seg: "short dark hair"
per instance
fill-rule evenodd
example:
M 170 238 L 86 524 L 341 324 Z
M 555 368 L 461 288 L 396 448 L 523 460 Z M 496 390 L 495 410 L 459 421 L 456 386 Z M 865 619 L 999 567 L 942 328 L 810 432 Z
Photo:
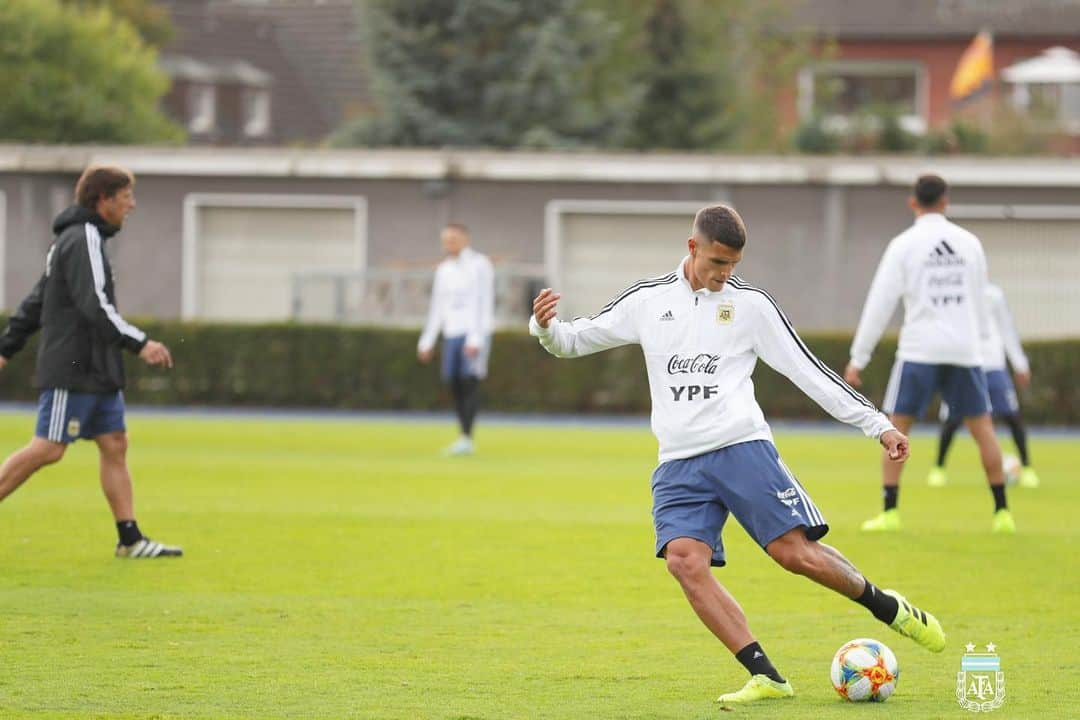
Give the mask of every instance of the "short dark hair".
M 90 166 L 83 172 L 76 185 L 75 190 L 76 201 L 78 205 L 91 210 L 95 209 L 99 200 L 103 197 L 109 198 L 114 197 L 116 193 L 134 184 L 134 177 L 130 171 L 116 166 Z
M 916 182 L 913 189 L 913 194 L 918 205 L 924 208 L 930 208 L 936 206 L 946 194 L 948 189 L 947 185 L 944 179 L 937 175 L 931 174 L 927 174 L 919 177 Z
M 451 221 L 446 224 L 444 229 L 449 229 L 454 230 L 458 232 L 467 236 L 469 233 L 468 227 L 463 223 L 455 221 Z
M 747 233 L 745 226 L 741 218 L 735 210 L 729 206 L 720 204 L 705 207 L 698 211 L 695 217 L 693 228 L 694 233 L 711 242 L 718 242 L 739 251 L 745 246 Z

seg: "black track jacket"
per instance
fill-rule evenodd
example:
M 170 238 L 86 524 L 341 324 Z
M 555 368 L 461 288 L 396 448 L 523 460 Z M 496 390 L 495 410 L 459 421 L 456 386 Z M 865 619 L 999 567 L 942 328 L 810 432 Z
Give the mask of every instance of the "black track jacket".
M 111 267 L 104 251 L 104 242 L 120 229 L 106 224 L 95 212 L 80 206 L 72 206 L 62 212 L 53 223 L 55 239 L 46 257 L 45 272 L 11 318 L 0 338 L 0 354 L 9 359 L 21 349 L 34 332 L 42 330 L 36 365 L 35 385 L 40 388 L 62 388 L 73 392 L 108 393 L 123 389 L 125 381 L 121 347 L 137 354 L 147 342 L 146 334 L 124 320 L 116 309 Z

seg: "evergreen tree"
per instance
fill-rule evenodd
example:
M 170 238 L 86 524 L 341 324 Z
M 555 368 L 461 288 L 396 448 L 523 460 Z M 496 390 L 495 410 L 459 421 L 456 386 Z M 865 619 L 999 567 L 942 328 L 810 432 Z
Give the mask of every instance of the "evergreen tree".
M 639 149 L 690 149 L 718 147 L 729 133 L 725 125 L 720 99 L 727 78 L 723 67 L 708 67 L 699 53 L 694 52 L 687 23 L 677 0 L 654 0 L 651 12 L 644 24 L 643 51 L 645 62 L 637 74 L 639 83 L 644 89 L 644 94 L 635 116 L 627 145 Z
M 418 146 L 561 147 L 614 144 L 626 124 L 625 107 L 601 86 L 596 66 L 608 50 L 618 29 L 599 12 L 581 8 L 579 0 L 455 0 L 368 0 L 361 9 L 374 79 L 377 114 L 346 125 L 336 133 L 331 143 L 341 146 L 368 145 Z

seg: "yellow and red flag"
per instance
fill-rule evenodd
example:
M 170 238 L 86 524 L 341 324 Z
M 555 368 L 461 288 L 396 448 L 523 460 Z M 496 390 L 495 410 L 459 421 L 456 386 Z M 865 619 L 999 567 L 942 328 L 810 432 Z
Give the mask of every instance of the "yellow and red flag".
M 991 87 L 994 79 L 993 56 L 993 39 L 990 31 L 984 30 L 978 33 L 961 57 L 953 76 L 950 87 L 950 98 L 955 102 L 962 103 L 980 95 Z

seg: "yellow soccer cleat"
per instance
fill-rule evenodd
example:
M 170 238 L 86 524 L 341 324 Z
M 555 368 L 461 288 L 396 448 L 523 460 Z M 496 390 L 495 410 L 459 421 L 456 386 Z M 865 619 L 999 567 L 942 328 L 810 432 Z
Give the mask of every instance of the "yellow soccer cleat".
M 717 703 L 747 703 L 761 700 L 790 698 L 794 696 L 794 691 L 788 680 L 781 683 L 774 681 L 765 675 L 759 674 L 752 676 L 740 690 L 722 695 L 717 699 Z
M 1016 534 L 1016 527 L 1014 519 L 1010 511 L 1006 508 L 1002 508 L 994 513 L 992 523 L 992 532 L 996 534 Z
M 1027 467 L 1021 468 L 1019 483 L 1022 488 L 1035 488 L 1039 487 L 1040 483 L 1039 477 L 1033 468 Z
M 947 483 L 947 475 L 944 469 L 940 467 L 932 467 L 927 476 L 927 484 L 931 487 L 944 487 Z
M 885 511 L 878 515 L 862 523 L 861 530 L 865 532 L 896 532 L 902 529 L 899 513 L 897 509 L 893 508 Z
M 911 639 L 931 651 L 937 653 L 942 652 L 946 644 L 945 634 L 939 622 L 933 615 L 913 606 L 901 595 L 897 591 L 886 589 L 884 593 L 896 599 L 899 605 L 898 612 L 890 627 L 900 634 Z

